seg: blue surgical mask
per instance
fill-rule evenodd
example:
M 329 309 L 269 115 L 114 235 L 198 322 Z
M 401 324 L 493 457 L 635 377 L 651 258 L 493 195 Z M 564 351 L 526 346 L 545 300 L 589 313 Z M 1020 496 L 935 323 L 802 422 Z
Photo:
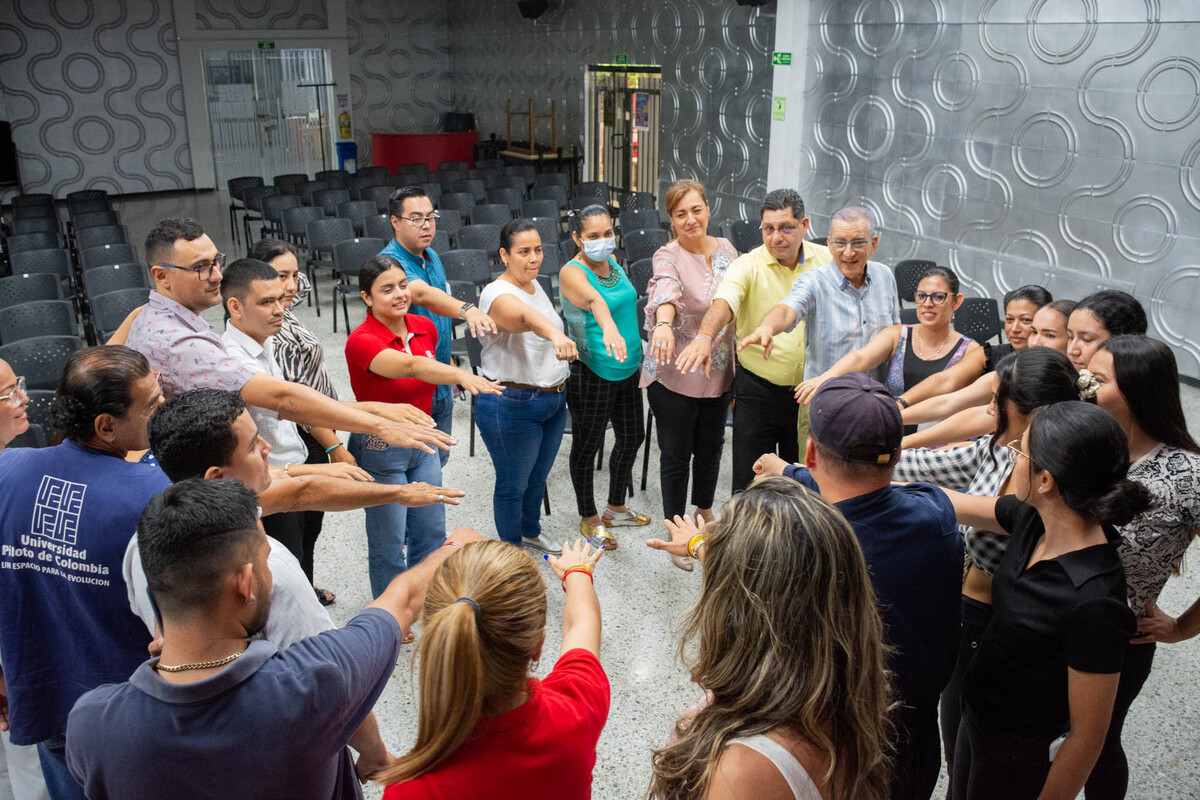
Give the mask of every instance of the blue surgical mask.
M 611 255 L 615 252 L 616 246 L 616 242 L 615 238 L 603 238 L 605 239 L 583 240 L 582 245 L 583 252 L 588 259 L 593 262 L 606 262 Z

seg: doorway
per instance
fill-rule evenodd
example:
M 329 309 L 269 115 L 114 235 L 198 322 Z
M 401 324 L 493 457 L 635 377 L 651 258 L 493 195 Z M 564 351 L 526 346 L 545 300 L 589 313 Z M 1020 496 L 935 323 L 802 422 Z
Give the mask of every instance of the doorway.
M 587 108 L 586 167 L 587 180 L 608 182 L 618 202 L 624 191 L 656 194 L 658 189 L 660 160 L 659 158 L 661 66 L 651 65 L 597 64 L 588 66 L 585 75 L 585 93 Z
M 204 75 L 216 181 L 219 186 L 236 177 L 261 176 L 268 185 L 278 174 L 301 173 L 312 175 L 334 162 L 331 143 L 335 140 L 330 111 L 333 102 L 328 50 L 320 48 L 203 48 Z

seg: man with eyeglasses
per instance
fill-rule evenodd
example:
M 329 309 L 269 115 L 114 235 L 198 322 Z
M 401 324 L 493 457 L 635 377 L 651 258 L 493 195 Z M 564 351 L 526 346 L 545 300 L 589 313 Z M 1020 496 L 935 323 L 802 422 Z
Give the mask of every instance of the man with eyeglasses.
M 225 344 L 200 314 L 221 302 L 220 288 L 226 259 L 195 219 L 166 217 L 149 232 L 144 246 L 155 286 L 142 313 L 131 323 L 126 344 L 144 355 L 161 375 L 164 394 L 169 398 L 194 388 L 216 388 L 240 393 L 248 405 L 270 410 L 286 419 L 307 425 L 374 435 L 397 447 L 416 447 L 430 453 L 436 447 L 447 450 L 454 440 L 423 422 L 424 415 L 398 406 L 386 418 L 334 400 L 306 386 L 264 373 L 257 373 L 226 351 Z
M 797 278 L 788 295 L 769 311 L 755 330 L 739 342 L 739 349 L 760 348 L 769 357 L 777 336 L 793 329 L 802 320 L 806 326 L 805 380 L 823 374 L 845 355 L 864 346 L 880 330 L 900 322 L 898 292 L 894 274 L 886 265 L 870 261 L 878 246 L 879 237 L 871 211 L 861 207 L 846 207 L 834 213 L 830 221 L 828 243 L 834 262 L 806 272 Z
M 402 265 L 407 275 L 413 313 L 423 316 L 434 322 L 438 335 L 436 359 L 445 364 L 450 364 L 455 320 L 465 320 L 473 337 L 497 333 L 495 323 L 471 302 L 464 302 L 450 295 L 446 274 L 439 256 L 432 246 L 439 216 L 430 199 L 420 186 L 405 186 L 397 189 L 389 198 L 389 219 L 395 238 L 379 253 L 393 258 Z M 431 412 L 438 429 L 447 434 L 452 432 L 453 398 L 450 385 L 439 385 L 436 390 Z M 449 453 L 444 451 L 440 455 L 443 467 L 448 459 Z
M 804 241 L 810 225 L 801 197 L 795 190 L 781 189 L 767 193 L 759 216 L 763 245 L 739 257 L 730 266 L 701 323 L 697 337 L 677 356 L 676 365 L 680 371 L 709 370 L 712 356 L 712 339 L 732 321 L 739 338 L 748 336 L 770 310 L 785 298 L 799 275 L 833 260 L 827 247 Z M 807 416 L 793 398 L 794 387 L 803 380 L 805 356 L 804 326 L 798 326 L 777 338 L 769 354 L 758 348 L 747 348 L 737 353 L 738 365 L 733 385 L 733 492 L 743 491 L 753 477 L 753 465 L 760 455 L 772 451 L 791 463 L 799 458 L 799 442 L 807 432 Z

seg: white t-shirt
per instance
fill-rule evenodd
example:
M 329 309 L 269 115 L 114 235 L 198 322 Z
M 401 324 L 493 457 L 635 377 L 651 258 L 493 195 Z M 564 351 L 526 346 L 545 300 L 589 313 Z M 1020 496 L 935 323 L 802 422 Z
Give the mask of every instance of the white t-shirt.
M 308 448 L 301 437 L 296 423 L 279 417 L 275 411 L 251 405 L 249 410 L 258 428 L 259 433 L 272 447 L 267 459 L 273 466 L 284 466 L 304 463 L 308 457 Z M 222 338 L 228 354 L 256 373 L 264 373 L 285 381 L 283 374 L 274 356 L 272 339 L 267 339 L 263 345 L 258 343 L 231 323 L 227 323 L 226 330 Z
M 282 650 L 299 641 L 335 627 L 327 611 L 320 603 L 298 560 L 285 546 L 268 536 L 269 547 L 268 563 L 273 579 L 269 616 L 260 636 Z M 127 546 L 122 567 L 131 611 L 143 621 L 152 637 L 158 634 L 158 618 L 148 590 L 148 583 L 140 558 L 136 533 Z
M 543 387 L 557 386 L 569 377 L 570 369 L 566 362 L 557 359 L 551 342 L 532 332 L 516 333 L 499 333 L 482 337 L 482 373 L 491 380 L 519 383 Z M 494 300 L 503 295 L 513 295 L 546 317 L 560 333 L 564 330 L 562 321 L 539 283 L 533 282 L 534 294 L 528 294 L 506 280 L 498 279 L 488 284 L 481 293 L 479 307 L 487 314 Z

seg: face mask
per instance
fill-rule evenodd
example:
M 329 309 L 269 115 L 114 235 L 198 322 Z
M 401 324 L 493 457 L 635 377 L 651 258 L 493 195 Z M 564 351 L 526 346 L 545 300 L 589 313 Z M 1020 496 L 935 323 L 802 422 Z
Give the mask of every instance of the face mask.
M 605 239 L 588 240 L 584 240 L 582 244 L 584 254 L 590 261 L 597 262 L 606 262 L 611 255 L 615 252 L 616 246 L 615 238 L 603 238 Z

